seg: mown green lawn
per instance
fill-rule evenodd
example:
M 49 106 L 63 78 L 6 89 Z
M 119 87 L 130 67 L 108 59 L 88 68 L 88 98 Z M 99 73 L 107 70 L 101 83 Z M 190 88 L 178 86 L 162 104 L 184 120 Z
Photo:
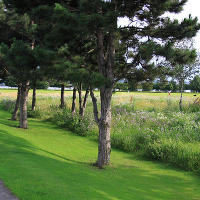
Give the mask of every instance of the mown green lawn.
M 52 124 L 32 119 L 29 122 L 30 130 L 21 130 L 17 128 L 18 122 L 9 121 L 10 114 L 6 112 L 0 110 L 0 177 L 11 190 L 22 200 L 200 200 L 200 177 L 191 173 L 174 169 L 164 164 L 157 163 L 150 161 L 144 161 L 131 154 L 126 153 L 115 150 L 112 150 L 111 166 L 103 170 L 97 169 L 91 166 L 97 156 L 97 144 L 87 138 L 83 138 L 75 135 Z

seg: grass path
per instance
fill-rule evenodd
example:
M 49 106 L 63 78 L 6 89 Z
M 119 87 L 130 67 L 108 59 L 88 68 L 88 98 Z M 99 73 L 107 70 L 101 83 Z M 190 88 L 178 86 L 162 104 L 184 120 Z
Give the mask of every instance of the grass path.
M 105 170 L 99 170 L 89 165 L 96 160 L 97 152 L 97 144 L 94 142 L 82 137 L 74 135 L 51 124 L 33 119 L 29 122 L 30 130 L 21 130 L 16 128 L 17 122 L 8 121 L 9 116 L 8 112 L 0 111 L 0 177 L 4 182 L 20 200 L 134 200 L 200 200 L 200 177 L 188 172 L 181 171 L 171 168 L 167 165 L 138 159 L 133 155 L 115 150 L 112 150 L 112 165 Z

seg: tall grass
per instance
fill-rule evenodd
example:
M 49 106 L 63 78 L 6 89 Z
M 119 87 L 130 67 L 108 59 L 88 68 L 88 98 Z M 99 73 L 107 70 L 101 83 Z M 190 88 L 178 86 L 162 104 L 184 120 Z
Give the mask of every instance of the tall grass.
M 179 112 L 179 106 L 178 104 L 179 96 L 167 96 L 167 94 L 159 94 L 151 95 L 140 93 L 133 94 L 123 93 L 123 94 L 114 94 L 112 105 L 112 119 L 111 142 L 113 147 L 129 152 L 140 152 L 140 154 L 148 158 L 170 163 L 185 170 L 200 171 L 200 106 L 197 104 L 193 104 L 193 96 L 187 96 L 187 101 L 184 105 L 184 112 Z M 79 135 L 83 136 L 92 137 L 98 140 L 98 128 L 93 119 L 92 104 L 90 98 L 89 100 L 87 109 L 84 118 L 80 118 L 78 112 L 72 115 L 70 110 L 71 102 L 71 93 L 66 99 L 66 109 L 59 109 L 59 96 L 54 95 L 50 96 L 41 94 L 38 98 L 36 110 L 34 111 L 29 111 L 29 116 L 40 118 L 46 120 L 50 120 L 60 126 L 68 129 Z M 7 98 L 6 100 L 1 100 L 0 107 L 10 111 L 13 109 L 14 101 Z

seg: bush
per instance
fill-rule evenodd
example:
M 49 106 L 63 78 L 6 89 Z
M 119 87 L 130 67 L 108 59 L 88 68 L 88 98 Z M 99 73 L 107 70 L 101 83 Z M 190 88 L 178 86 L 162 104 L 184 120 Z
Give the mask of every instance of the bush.
M 28 111 L 27 116 L 31 118 L 41 118 L 42 116 L 41 111 L 38 109 L 34 110 L 28 109 Z
M 185 170 L 196 171 L 200 172 L 200 151 L 199 144 L 197 144 L 194 149 L 194 144 L 179 142 L 181 141 L 166 140 L 162 140 L 158 142 L 150 143 L 145 146 L 144 153 L 146 157 L 170 163 Z
M 69 108 L 61 109 L 58 107 L 57 106 L 55 114 L 51 118 L 50 120 L 60 126 L 68 129 L 79 135 L 84 136 L 88 136 L 93 134 L 93 132 L 91 130 L 94 124 L 94 121 L 90 121 L 87 115 L 84 116 L 84 118 L 81 118 L 78 113 L 76 113 L 73 115 L 72 116 L 71 110 L 67 109 Z
M 37 83 L 37 89 L 48 89 L 49 85 L 50 84 L 46 81 L 40 81 L 38 82 Z
M 9 99 L 8 99 L 4 99 L 0 101 L 0 108 L 7 111 L 12 112 L 13 112 L 15 106 L 15 102 L 17 101 Z

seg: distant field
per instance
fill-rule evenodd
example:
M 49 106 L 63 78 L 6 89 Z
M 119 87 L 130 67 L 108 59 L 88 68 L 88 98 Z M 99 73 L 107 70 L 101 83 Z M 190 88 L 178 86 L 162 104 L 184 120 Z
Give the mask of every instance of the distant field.
M 134 103 L 135 109 L 140 110 L 145 110 L 150 108 L 154 108 L 159 110 L 165 108 L 169 102 L 170 101 L 173 103 L 178 103 L 180 97 L 180 93 L 171 93 L 170 97 L 167 93 L 160 93 L 140 92 L 117 92 L 113 94 L 113 105 Z M 59 102 L 60 95 L 60 91 L 44 90 L 37 90 L 37 94 L 38 102 L 42 104 L 42 101 L 48 101 L 48 103 L 53 103 L 58 104 Z M 0 89 L 0 98 L 3 99 L 7 98 L 14 99 L 16 98 L 17 91 L 15 90 Z M 193 93 L 184 93 L 183 96 L 183 101 L 184 105 L 187 105 L 193 103 L 198 96 L 200 96 L 199 94 Z M 68 106 L 70 103 L 69 99 L 72 97 L 72 91 L 65 91 L 65 96 L 67 101 L 69 101 Z M 30 89 L 29 96 L 29 101 L 31 98 L 32 91 Z M 99 97 L 99 92 L 96 92 L 96 96 Z

